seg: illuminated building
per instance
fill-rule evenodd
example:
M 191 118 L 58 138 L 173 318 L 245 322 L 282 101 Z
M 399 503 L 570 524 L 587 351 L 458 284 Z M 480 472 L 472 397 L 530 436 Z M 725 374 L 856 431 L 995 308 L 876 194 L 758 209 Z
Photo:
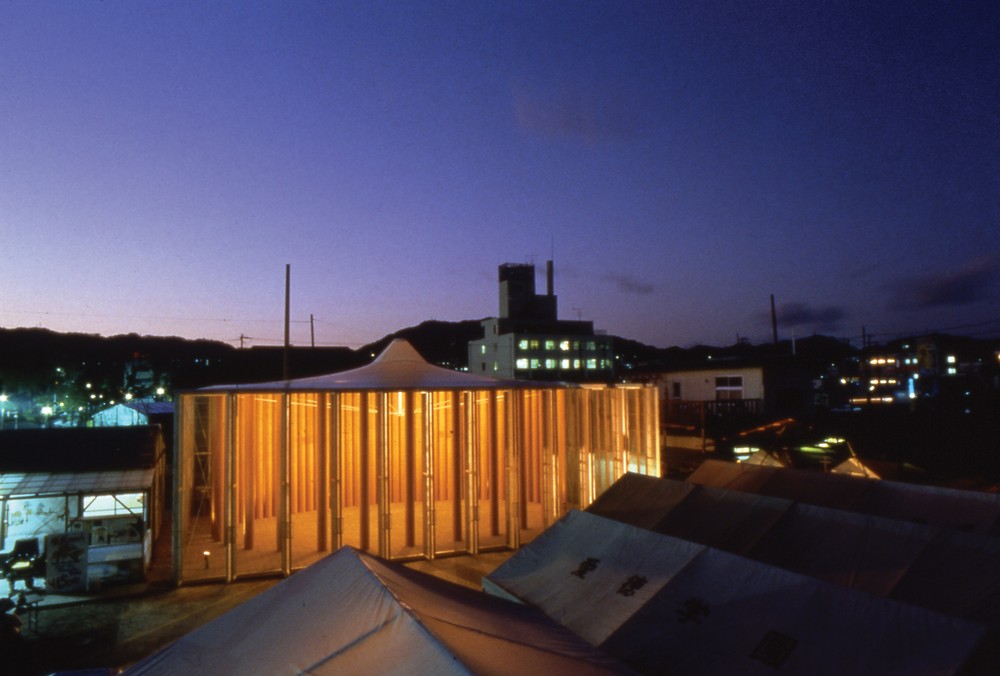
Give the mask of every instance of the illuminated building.
M 499 267 L 499 316 L 483 320 L 484 338 L 469 343 L 469 372 L 504 378 L 574 382 L 612 382 L 614 374 L 614 352 L 611 336 L 595 334 L 592 322 L 557 319 L 557 299 L 553 290 L 553 266 L 550 260 L 547 265 L 547 289 L 544 295 L 535 293 L 535 267 L 529 264 L 504 264 Z
M 658 476 L 660 469 L 656 388 L 640 386 L 571 385 L 498 379 L 431 366 L 406 341 L 396 340 L 369 366 L 324 376 L 260 384 L 211 387 L 180 394 L 177 400 L 175 478 L 174 563 L 178 582 L 271 573 L 288 574 L 347 544 L 389 559 L 430 558 L 445 554 L 518 547 L 573 507 L 584 507 L 626 471 Z

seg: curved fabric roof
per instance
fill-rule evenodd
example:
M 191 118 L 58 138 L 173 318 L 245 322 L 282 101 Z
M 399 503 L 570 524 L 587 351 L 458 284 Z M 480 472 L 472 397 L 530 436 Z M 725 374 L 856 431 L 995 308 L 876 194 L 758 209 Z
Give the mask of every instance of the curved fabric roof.
M 1000 539 L 988 535 L 957 531 L 950 528 L 806 504 L 788 499 L 627 473 L 587 508 L 587 512 L 676 538 L 725 551 L 792 572 L 998 628 L 1000 618 Z
M 996 665 L 989 662 L 990 635 L 984 625 L 838 586 L 719 550 L 573 510 L 483 579 L 484 589 L 499 596 L 521 599 L 641 673 L 732 674 L 958 673 L 963 667 L 974 673 Z
M 404 339 L 394 339 L 372 363 L 361 367 L 331 374 L 290 380 L 284 380 L 253 384 L 211 386 L 197 391 L 202 392 L 315 391 L 376 391 L 476 389 L 506 389 L 540 387 L 521 381 L 495 378 L 460 372 L 430 364 Z M 546 383 L 545 387 L 566 387 L 560 383 Z
M 626 667 L 543 615 L 541 611 L 456 585 L 346 547 L 207 623 L 126 670 L 130 674 L 377 674 L 567 674 L 627 674 Z
M 840 474 L 764 466 L 752 466 L 716 460 L 707 460 L 687 478 L 687 482 L 794 500 L 807 504 L 977 533 L 1000 538 L 1000 495 L 983 492 L 872 479 Z

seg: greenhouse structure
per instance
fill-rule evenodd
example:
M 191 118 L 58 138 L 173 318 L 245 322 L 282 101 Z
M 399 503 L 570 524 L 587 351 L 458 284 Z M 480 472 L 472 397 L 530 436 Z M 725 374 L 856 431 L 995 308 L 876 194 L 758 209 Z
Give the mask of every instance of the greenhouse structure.
M 388 559 L 414 559 L 521 546 L 573 508 L 585 507 L 626 472 L 660 476 L 659 417 L 656 388 L 642 385 L 578 385 L 497 379 L 431 366 L 405 341 L 395 340 L 370 365 L 329 375 L 251 385 L 212 386 L 177 396 L 173 562 L 177 582 L 274 574 L 289 575 L 346 544 Z

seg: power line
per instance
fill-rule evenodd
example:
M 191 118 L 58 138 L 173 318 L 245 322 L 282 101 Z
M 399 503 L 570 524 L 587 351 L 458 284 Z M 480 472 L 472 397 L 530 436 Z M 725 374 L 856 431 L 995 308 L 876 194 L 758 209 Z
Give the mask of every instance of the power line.
M 1000 324 L 1000 318 L 944 327 L 930 328 L 926 328 L 918 330 L 872 333 L 867 333 L 866 336 L 869 340 L 876 337 L 883 340 L 890 339 L 895 339 L 917 335 L 926 335 L 938 333 L 947 333 L 957 331 L 964 331 L 968 329 L 981 329 L 971 335 L 985 335 L 994 332 L 996 329 L 991 329 L 985 328 L 991 325 L 996 325 Z M 850 340 L 860 339 L 862 336 L 855 336 Z M 996 328 L 1000 330 L 1000 325 Z

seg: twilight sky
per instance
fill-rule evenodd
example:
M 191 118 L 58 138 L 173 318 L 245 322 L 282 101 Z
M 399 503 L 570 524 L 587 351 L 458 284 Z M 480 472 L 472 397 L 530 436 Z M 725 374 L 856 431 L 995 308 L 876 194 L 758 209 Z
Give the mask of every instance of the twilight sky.
M 540 274 L 552 254 L 561 319 L 592 319 L 597 329 L 657 346 L 770 341 L 769 296 L 775 294 L 781 337 L 817 333 L 859 339 L 863 328 L 878 339 L 927 330 L 1000 335 L 1000 6 L 997 2 L 782 0 L 438 2 L 12 1 L 0 6 L 0 324 L 106 334 L 137 333 L 276 345 L 283 337 L 285 264 L 291 264 L 293 344 L 309 344 L 309 315 L 315 316 L 316 344 L 357 346 L 426 319 L 476 319 L 497 314 L 497 265 L 534 261 Z

